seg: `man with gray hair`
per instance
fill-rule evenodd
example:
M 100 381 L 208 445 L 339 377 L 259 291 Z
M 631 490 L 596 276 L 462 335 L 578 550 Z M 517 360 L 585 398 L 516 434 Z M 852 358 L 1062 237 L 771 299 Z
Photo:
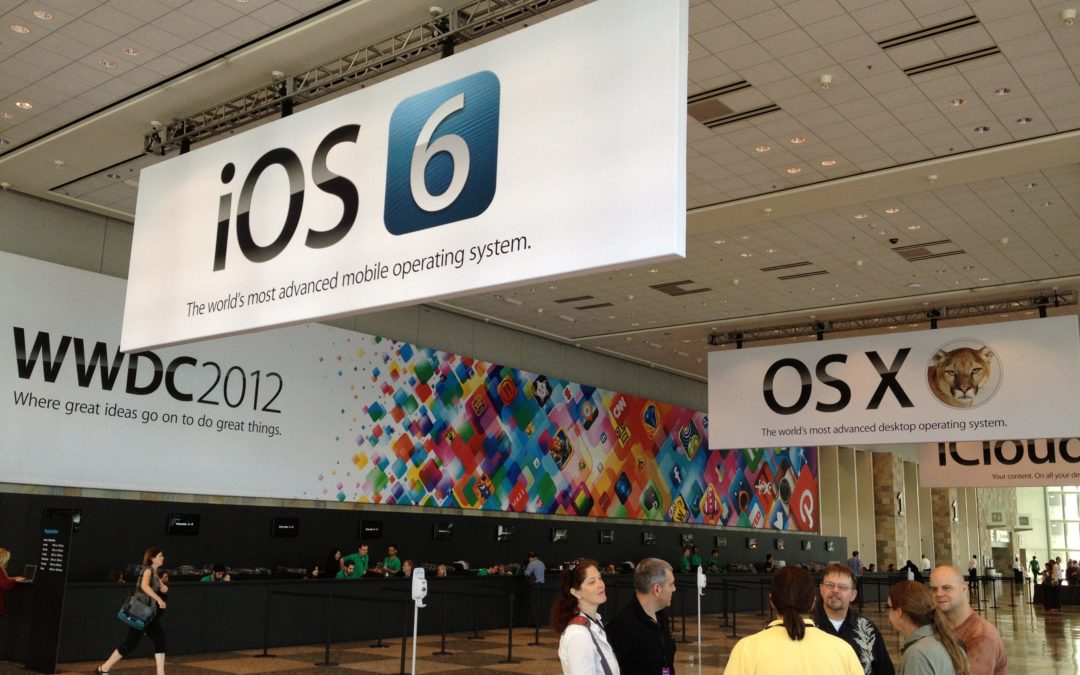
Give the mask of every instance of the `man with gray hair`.
M 671 633 L 670 620 L 665 610 L 670 606 L 675 588 L 672 566 L 665 561 L 654 558 L 646 558 L 638 563 L 634 572 L 635 597 L 607 626 L 607 636 L 617 660 L 622 675 L 674 675 L 674 661 L 676 645 Z

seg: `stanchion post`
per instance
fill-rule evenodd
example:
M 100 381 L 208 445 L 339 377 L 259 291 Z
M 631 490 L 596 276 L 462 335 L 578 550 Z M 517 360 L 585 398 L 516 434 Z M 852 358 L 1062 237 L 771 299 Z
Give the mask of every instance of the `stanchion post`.
M 729 621 L 728 617 L 727 594 L 727 579 L 722 577 L 721 580 L 721 592 L 722 614 L 723 622 L 720 626 L 727 626 Z
M 272 593 L 270 589 L 267 589 L 266 596 L 265 608 L 264 612 L 265 616 L 264 625 L 264 636 L 263 653 L 259 655 L 254 658 L 276 658 L 276 656 L 268 653 L 271 613 L 271 597 Z
M 735 597 L 734 588 L 731 589 L 732 600 L 731 623 L 732 633 L 731 637 L 735 639 L 736 635 L 737 613 L 738 613 L 737 608 Z
M 372 648 L 387 648 L 390 646 L 383 643 L 382 638 L 383 627 L 382 616 L 383 605 L 382 598 L 377 596 L 376 598 L 377 614 L 376 622 L 377 636 L 377 640 L 375 644 L 371 645 Z
M 327 606 L 326 629 L 324 653 L 324 658 L 323 662 L 313 664 L 320 667 L 328 667 L 337 666 L 338 662 L 330 662 L 330 656 L 331 634 L 332 621 L 333 603 L 334 595 L 332 591 L 327 595 Z
M 437 656 L 453 655 L 446 650 L 447 618 L 448 604 L 447 589 L 447 585 L 444 579 L 442 583 L 443 592 L 442 595 L 442 616 L 441 639 L 440 650 L 431 655 Z
M 539 584 L 534 584 L 532 590 L 534 591 L 533 596 L 535 627 L 535 632 L 534 641 L 529 645 L 534 646 L 540 646 L 540 628 L 541 614 L 540 610 L 541 602 L 541 590 Z
M 411 596 L 406 596 L 403 608 L 403 629 L 401 645 L 400 664 L 400 668 L 399 675 L 407 675 L 406 667 L 407 649 L 407 642 L 409 635 L 409 605 L 412 603 Z
M 514 611 L 514 593 L 512 590 L 509 595 L 508 637 L 507 640 L 507 655 L 505 660 L 501 660 L 500 663 L 516 663 L 512 657 L 513 637 Z
M 479 604 L 479 596 L 477 593 L 474 597 L 474 628 L 473 635 L 466 638 L 470 640 L 477 640 L 481 639 L 479 632 L 480 611 Z
M 678 643 L 685 644 L 688 642 L 686 636 L 686 606 L 685 608 L 686 591 L 685 587 L 680 587 L 679 590 L 680 597 L 681 621 L 681 638 Z

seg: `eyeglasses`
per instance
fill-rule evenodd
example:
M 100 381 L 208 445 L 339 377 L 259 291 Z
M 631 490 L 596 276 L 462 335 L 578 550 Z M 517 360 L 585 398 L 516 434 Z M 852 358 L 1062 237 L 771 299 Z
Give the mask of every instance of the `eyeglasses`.
M 838 590 L 842 592 L 847 592 L 852 590 L 852 586 L 843 584 L 838 584 L 831 582 L 823 582 L 822 586 L 829 591 L 834 590 Z

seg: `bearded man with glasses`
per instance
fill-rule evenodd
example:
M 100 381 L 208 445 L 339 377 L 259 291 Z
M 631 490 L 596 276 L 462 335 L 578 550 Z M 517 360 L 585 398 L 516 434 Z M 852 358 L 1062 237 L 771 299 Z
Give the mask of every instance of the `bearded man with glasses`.
M 846 641 L 854 650 L 866 675 L 894 675 L 895 671 L 884 640 L 880 631 L 874 623 L 851 608 L 857 594 L 856 578 L 846 565 L 833 563 L 826 567 L 820 589 L 822 602 L 817 603 L 815 623 L 819 628 Z

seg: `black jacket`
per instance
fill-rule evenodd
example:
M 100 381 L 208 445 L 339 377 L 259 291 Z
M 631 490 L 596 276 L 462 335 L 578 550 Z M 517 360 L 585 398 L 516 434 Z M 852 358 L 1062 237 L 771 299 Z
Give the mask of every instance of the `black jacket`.
M 676 645 L 670 630 L 670 622 L 666 611 L 659 611 L 655 622 L 647 615 L 635 597 L 623 610 L 610 621 L 606 628 L 607 636 L 617 660 L 622 675 L 661 675 L 663 667 L 667 667 L 670 673 L 674 675 L 674 660 Z
M 834 628 L 819 600 L 815 620 L 817 627 L 829 634 L 839 637 L 852 646 L 866 675 L 894 675 L 895 671 L 882 634 L 875 624 L 865 617 L 849 608 L 846 616 L 838 631 Z

